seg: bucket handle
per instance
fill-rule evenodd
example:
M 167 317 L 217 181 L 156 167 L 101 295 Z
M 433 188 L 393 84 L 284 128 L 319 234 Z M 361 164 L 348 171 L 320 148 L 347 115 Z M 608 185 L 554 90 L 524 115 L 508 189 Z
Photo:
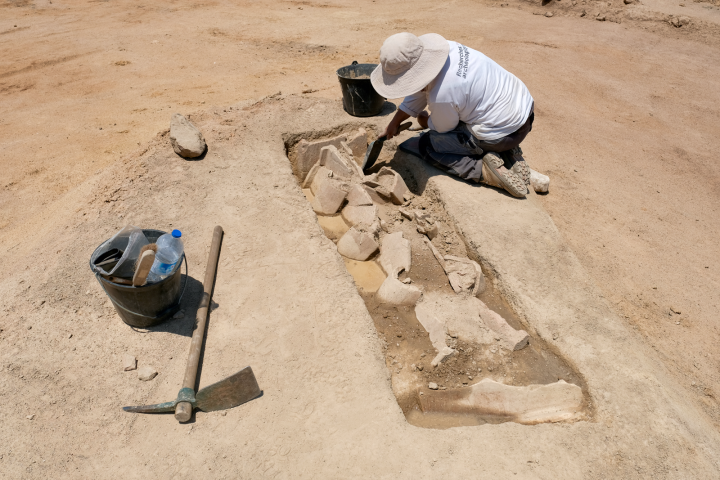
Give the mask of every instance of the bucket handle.
M 99 283 L 114 306 L 118 307 L 129 313 L 134 315 L 152 320 L 156 320 L 164 315 L 160 314 L 159 316 L 151 317 L 146 315 L 140 314 L 130 310 L 115 302 L 111 296 L 108 293 L 102 281 L 99 282 Z M 183 287 L 177 302 L 167 309 L 165 311 L 169 310 L 180 304 L 186 288 L 188 281 L 187 282 L 188 274 L 188 266 L 185 254 L 183 252 L 183 259 L 185 266 L 185 279 L 183 285 Z M 98 275 L 96 272 L 96 276 Z

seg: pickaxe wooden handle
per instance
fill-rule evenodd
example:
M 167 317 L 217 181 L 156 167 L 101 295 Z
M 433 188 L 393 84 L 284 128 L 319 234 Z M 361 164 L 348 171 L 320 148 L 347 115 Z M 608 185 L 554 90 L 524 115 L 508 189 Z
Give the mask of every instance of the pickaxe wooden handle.
M 223 234 L 222 226 L 216 226 L 213 233 L 213 238 L 208 258 L 203 286 L 203 293 L 196 317 L 196 327 L 193 333 L 182 389 L 191 389 L 194 393 L 200 355 L 205 333 L 210 302 L 214 287 L 216 273 Z M 179 402 L 175 407 L 175 418 L 180 422 L 186 422 L 190 420 L 192 414 L 193 406 L 190 402 Z

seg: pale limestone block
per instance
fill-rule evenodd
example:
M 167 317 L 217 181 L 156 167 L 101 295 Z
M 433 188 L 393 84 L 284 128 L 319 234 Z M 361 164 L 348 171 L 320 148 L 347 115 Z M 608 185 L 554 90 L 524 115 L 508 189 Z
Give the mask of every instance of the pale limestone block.
M 365 261 L 378 250 L 379 246 L 372 233 L 365 232 L 353 227 L 344 234 L 337 243 L 338 252 L 345 257 L 359 261 Z

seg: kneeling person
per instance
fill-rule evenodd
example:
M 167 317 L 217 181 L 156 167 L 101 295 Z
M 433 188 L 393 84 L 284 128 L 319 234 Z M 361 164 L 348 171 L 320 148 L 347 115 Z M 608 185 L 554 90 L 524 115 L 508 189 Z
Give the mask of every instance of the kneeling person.
M 396 135 L 398 126 L 409 117 L 415 117 L 423 128 L 431 129 L 420 137 L 420 151 L 424 159 L 461 178 L 502 188 L 515 197 L 526 197 L 530 173 L 519 146 L 531 129 L 534 118 L 534 101 L 527 88 L 519 79 L 483 54 L 458 43 L 446 40 L 438 34 L 428 34 L 418 37 L 409 33 L 399 33 L 387 38 L 380 51 L 380 65 L 372 72 L 371 81 L 377 92 L 388 98 L 406 97 L 384 132 L 388 139 Z

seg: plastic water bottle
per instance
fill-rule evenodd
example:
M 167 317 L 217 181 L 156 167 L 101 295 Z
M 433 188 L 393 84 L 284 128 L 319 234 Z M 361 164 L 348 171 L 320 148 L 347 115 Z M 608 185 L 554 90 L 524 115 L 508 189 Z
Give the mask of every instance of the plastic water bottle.
M 182 258 L 184 249 L 183 243 L 181 239 L 181 231 L 176 229 L 170 234 L 165 234 L 159 237 L 156 243 L 157 249 L 154 262 L 152 266 L 148 279 L 149 282 L 156 283 L 167 277 L 174 272 Z

